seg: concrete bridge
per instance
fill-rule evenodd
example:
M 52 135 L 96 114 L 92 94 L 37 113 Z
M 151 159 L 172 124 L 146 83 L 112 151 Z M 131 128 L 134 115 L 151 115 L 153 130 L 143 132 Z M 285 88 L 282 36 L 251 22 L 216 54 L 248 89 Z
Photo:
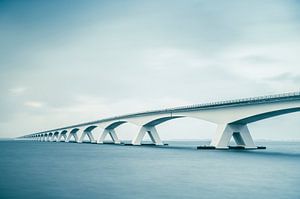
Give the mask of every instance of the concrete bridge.
M 300 111 L 300 92 L 286 93 L 277 95 L 263 96 L 233 100 L 223 101 L 180 107 L 123 115 L 75 125 L 34 133 L 20 137 L 23 139 L 31 139 L 40 141 L 61 142 L 69 142 L 73 136 L 76 142 L 81 143 L 84 139 L 86 135 L 91 143 L 95 143 L 102 144 L 108 134 L 116 145 L 121 143 L 116 132 L 117 127 L 125 123 L 133 123 L 141 128 L 131 142 L 132 145 L 141 145 L 142 140 L 147 132 L 155 145 L 164 145 L 156 129 L 157 125 L 177 118 L 188 117 L 196 118 L 217 124 L 217 130 L 210 144 L 210 148 L 223 149 L 227 149 L 232 136 L 238 146 L 248 149 L 256 149 L 257 147 L 254 143 L 248 128 L 247 124 L 268 118 L 290 113 Z M 102 128 L 102 133 L 97 135 L 93 129 Z

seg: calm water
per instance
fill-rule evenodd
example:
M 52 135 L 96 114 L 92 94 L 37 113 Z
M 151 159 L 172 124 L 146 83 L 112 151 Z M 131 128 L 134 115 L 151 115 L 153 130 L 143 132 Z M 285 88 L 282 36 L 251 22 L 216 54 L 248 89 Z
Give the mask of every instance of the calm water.
M 267 150 L 245 151 L 232 150 L 228 151 L 195 150 L 194 146 L 203 144 L 203 142 L 169 142 L 171 146 L 158 148 L 147 146 L 138 147 L 126 146 L 66 143 L 55 143 L 24 141 L 0 141 L 0 198 L 85 198 L 109 198 L 118 199 L 135 198 L 142 199 L 165 198 L 180 199 L 184 198 L 221 199 L 229 198 L 258 199 L 279 198 L 300 199 L 300 142 L 274 142 L 262 143 L 267 146 Z

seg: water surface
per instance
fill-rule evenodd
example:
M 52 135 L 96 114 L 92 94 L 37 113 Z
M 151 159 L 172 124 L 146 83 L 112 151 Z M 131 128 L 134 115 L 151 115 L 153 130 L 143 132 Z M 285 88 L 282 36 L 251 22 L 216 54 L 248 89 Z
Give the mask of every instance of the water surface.
M 254 199 L 282 198 L 291 199 L 300 199 L 300 142 L 270 142 L 258 143 L 267 146 L 267 150 L 253 150 L 249 151 L 233 150 L 226 151 L 212 150 L 195 150 L 196 145 L 208 144 L 203 142 L 168 142 L 169 146 L 164 147 L 107 145 L 64 143 L 57 143 L 26 141 L 0 141 L 0 198 L 83 198 L 106 198 L 121 199 L 132 198 L 142 199 L 164 198 L 180 199 L 184 198 L 221 199 L 233 198 Z

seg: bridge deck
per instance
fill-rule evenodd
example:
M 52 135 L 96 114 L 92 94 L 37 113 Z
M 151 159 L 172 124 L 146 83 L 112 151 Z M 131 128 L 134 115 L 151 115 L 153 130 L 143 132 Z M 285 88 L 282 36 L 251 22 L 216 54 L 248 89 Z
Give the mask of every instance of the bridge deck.
M 300 92 L 294 92 L 290 93 L 286 93 L 274 95 L 260 96 L 256 97 L 246 98 L 231 100 L 220 101 L 208 103 L 190 105 L 164 109 L 148 111 L 122 115 L 113 117 L 106 118 L 99 120 L 68 126 L 49 130 L 36 133 L 30 134 L 31 135 L 42 133 L 46 133 L 54 131 L 57 131 L 69 128 L 73 128 L 96 124 L 116 120 L 120 120 L 128 118 L 144 116 L 157 114 L 170 113 L 176 113 L 188 111 L 195 111 L 211 109 L 216 108 L 222 108 L 236 106 L 243 106 L 247 105 L 260 104 L 280 102 L 285 101 L 300 100 Z

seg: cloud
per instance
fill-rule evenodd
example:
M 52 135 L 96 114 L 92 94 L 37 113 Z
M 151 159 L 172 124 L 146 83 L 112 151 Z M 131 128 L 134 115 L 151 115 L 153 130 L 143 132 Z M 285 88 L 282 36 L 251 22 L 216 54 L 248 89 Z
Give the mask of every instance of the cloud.
M 280 82 L 284 81 L 288 81 L 299 85 L 300 83 L 300 74 L 294 74 L 287 72 L 285 73 L 283 73 L 276 76 L 274 76 L 268 79 L 268 80 L 273 81 L 280 81 Z
M 44 106 L 44 103 L 43 102 L 35 101 L 26 101 L 24 104 L 25 106 L 35 108 L 40 108 Z
M 290 73 L 290 71 L 293 71 L 294 75 L 300 75 L 299 61 L 297 52 L 299 52 L 300 48 L 297 42 L 295 43 L 292 42 L 288 41 L 280 43 L 271 43 L 267 45 L 263 44 L 252 44 L 242 43 L 238 45 L 232 47 L 227 51 L 222 54 L 221 60 L 228 65 L 228 68 L 232 73 L 244 78 L 248 79 L 262 82 L 274 76 L 278 76 L 284 73 Z
M 14 87 L 16 88 L 11 88 L 10 87 L 9 92 L 15 95 L 19 95 L 24 94 L 27 90 L 27 88 L 25 87 Z
M 203 102 L 284 92 L 299 88 L 300 63 L 299 58 L 299 18 L 293 17 L 300 13 L 293 3 L 280 1 L 271 2 L 253 1 L 232 1 L 228 2 L 200 1 L 164 1 L 159 3 L 152 1 L 127 1 L 123 3 L 116 1 L 85 1 L 72 3 L 72 9 L 67 9 L 70 5 L 65 2 L 58 4 L 31 1 L 27 3 L 7 3 L 11 6 L 0 6 L 0 16 L 1 34 L 0 41 L 7 45 L 0 46 L 0 90 L 9 94 L 0 97 L 0 121 L 7 123 L 0 126 L 0 131 L 4 132 L 17 122 L 21 128 L 15 129 L 20 135 L 24 129 L 31 131 L 50 128 L 127 113 Z
M 272 58 L 270 57 L 257 54 L 253 54 L 251 55 L 245 56 L 240 59 L 248 63 L 255 64 L 270 64 L 275 63 L 273 64 L 279 63 L 282 61 L 278 58 Z
M 300 82 L 300 74 L 296 72 L 294 73 L 289 72 L 285 72 L 278 75 L 275 75 L 271 77 L 264 80 L 266 83 L 273 86 L 280 90 L 285 90 L 285 92 L 289 92 L 287 91 L 294 92 L 299 92 L 300 86 L 299 88 Z

